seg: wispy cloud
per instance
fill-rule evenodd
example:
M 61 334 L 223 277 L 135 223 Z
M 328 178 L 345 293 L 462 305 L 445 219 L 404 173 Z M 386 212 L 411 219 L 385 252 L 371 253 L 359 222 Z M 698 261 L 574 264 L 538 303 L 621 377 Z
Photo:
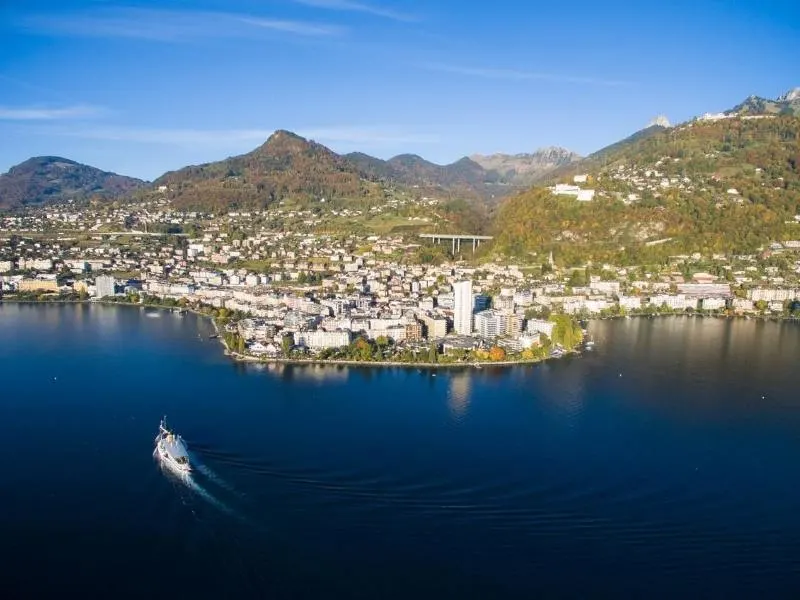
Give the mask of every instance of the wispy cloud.
M 48 135 L 57 135 L 97 140 L 167 145 L 194 148 L 200 146 L 224 149 L 229 148 L 246 148 L 250 145 L 254 146 L 265 141 L 275 130 L 259 128 L 225 129 L 163 128 L 144 128 L 111 126 L 74 128 L 61 126 L 41 129 L 37 133 Z M 320 128 L 300 128 L 296 130 L 299 135 L 325 144 L 352 144 L 370 148 L 400 144 L 426 144 L 438 142 L 438 138 L 432 135 L 411 133 L 397 127 L 359 127 L 341 126 Z
M 333 10 L 355 12 L 359 12 L 398 21 L 404 21 L 409 22 L 418 20 L 416 16 L 406 13 L 402 13 L 386 7 L 349 0 L 292 0 L 296 3 L 312 7 Z
M 107 113 L 107 110 L 99 107 L 84 105 L 76 105 L 57 108 L 50 108 L 37 106 L 23 107 L 6 107 L 0 106 L 0 120 L 27 121 L 48 121 L 72 119 L 88 118 L 100 116 Z
M 425 63 L 420 66 L 428 70 L 446 73 L 490 79 L 517 81 L 525 81 L 536 80 L 565 83 L 604 86 L 623 86 L 632 85 L 632 82 L 591 76 L 576 76 L 568 74 L 534 72 L 509 69 L 480 68 L 434 63 Z
M 21 18 L 18 24 L 29 30 L 50 34 L 89 37 L 142 39 L 151 41 L 174 42 L 211 38 L 234 38 L 255 36 L 264 30 L 310 37 L 339 35 L 347 31 L 341 26 L 305 21 L 276 19 L 244 14 L 195 11 L 177 11 L 131 8 L 109 8 L 82 12 L 34 14 Z

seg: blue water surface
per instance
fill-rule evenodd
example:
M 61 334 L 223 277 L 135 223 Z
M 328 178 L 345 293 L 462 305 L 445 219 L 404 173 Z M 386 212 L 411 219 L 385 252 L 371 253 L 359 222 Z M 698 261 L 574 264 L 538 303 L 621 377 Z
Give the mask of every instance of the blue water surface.
M 3 598 L 64 597 L 143 597 L 161 593 L 176 597 L 350 598 L 795 597 L 800 593 L 800 486 L 796 483 L 800 456 L 800 325 L 693 318 L 637 319 L 592 324 L 596 352 L 530 367 L 445 370 L 240 365 L 224 357 L 208 320 L 133 307 L 2 305 L 0 311 L 0 536 Z M 189 482 L 163 472 L 151 455 L 158 422 L 164 414 L 188 442 L 196 468 Z

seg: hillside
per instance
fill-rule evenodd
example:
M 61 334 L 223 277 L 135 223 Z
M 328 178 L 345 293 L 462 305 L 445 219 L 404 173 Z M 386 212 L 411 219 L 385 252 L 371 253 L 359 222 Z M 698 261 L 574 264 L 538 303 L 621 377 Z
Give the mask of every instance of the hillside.
M 663 260 L 666 256 L 697 252 L 705 253 L 724 252 L 751 253 L 775 240 L 800 239 L 800 227 L 793 219 L 800 211 L 800 118 L 772 115 L 754 119 L 752 115 L 711 121 L 698 120 L 668 129 L 652 130 L 602 151 L 602 158 L 582 162 L 591 179 L 584 186 L 597 190 L 594 202 L 580 202 L 568 196 L 553 196 L 547 189 L 534 189 L 506 200 L 495 220 L 496 251 L 517 256 L 543 255 L 552 250 L 561 261 L 571 264 L 590 259 L 636 263 Z
M 277 131 L 260 147 L 249 153 L 216 162 L 186 167 L 177 171 L 167 173 L 154 182 L 156 186 L 168 186 L 167 196 L 177 208 L 188 208 L 214 211 L 233 208 L 260 207 L 285 199 L 308 201 L 335 201 L 343 199 L 361 199 L 381 195 L 380 186 L 365 180 L 357 166 L 323 146 L 286 131 Z
M 79 201 L 94 197 L 110 198 L 122 196 L 145 185 L 144 181 L 100 170 L 68 159 L 51 156 L 31 158 L 20 164 L 11 168 L 7 173 L 0 175 L 0 208 L 15 208 L 27 205 L 38 205 L 61 202 L 70 200 Z
M 774 99 L 768 99 L 756 96 L 751 96 L 741 103 L 724 114 L 747 115 L 789 115 L 800 116 L 800 88 L 795 88 Z
M 662 124 L 654 123 L 617 142 L 598 150 L 584 158 L 567 162 L 534 178 L 534 182 L 548 182 L 570 177 L 575 174 L 595 172 L 614 160 L 616 156 L 630 148 L 635 148 L 637 143 L 641 141 L 668 129 Z
M 541 148 L 533 153 L 510 154 L 473 155 L 468 157 L 488 172 L 494 172 L 497 178 L 506 183 L 518 185 L 530 185 L 538 179 L 559 167 L 573 163 L 582 158 L 575 153 L 560 147 Z

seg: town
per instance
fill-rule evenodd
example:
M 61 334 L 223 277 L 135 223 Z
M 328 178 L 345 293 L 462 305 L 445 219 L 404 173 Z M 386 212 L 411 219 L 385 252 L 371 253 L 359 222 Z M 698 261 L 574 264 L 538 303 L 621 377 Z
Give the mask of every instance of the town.
M 576 324 L 584 319 L 638 315 L 677 314 L 795 317 L 800 315 L 800 241 L 776 242 L 751 255 L 675 255 L 667 266 L 591 264 L 574 267 L 560 266 L 552 253 L 529 265 L 483 256 L 475 260 L 476 242 L 491 236 L 462 236 L 376 235 L 320 233 L 314 226 L 339 211 L 291 211 L 284 208 L 217 215 L 176 212 L 164 201 L 137 206 L 91 207 L 63 204 L 0 218 L 0 293 L 5 300 L 74 300 L 158 304 L 176 309 L 212 309 L 229 352 L 240 358 L 343 360 L 442 363 L 533 360 L 564 354 L 587 341 Z M 420 250 L 441 241 L 445 260 L 420 261 Z M 294 230 L 266 226 L 286 218 L 298 219 Z

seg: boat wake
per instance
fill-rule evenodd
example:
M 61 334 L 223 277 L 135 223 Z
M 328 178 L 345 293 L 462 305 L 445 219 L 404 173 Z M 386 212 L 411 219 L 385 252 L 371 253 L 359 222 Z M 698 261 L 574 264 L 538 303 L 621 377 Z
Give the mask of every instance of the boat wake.
M 154 451 L 154 457 L 157 461 L 162 472 L 165 475 L 175 483 L 180 484 L 192 492 L 207 503 L 221 512 L 238 520 L 246 522 L 245 517 L 210 492 L 200 483 L 196 479 L 192 473 L 177 472 L 164 465 L 159 459 L 157 453 Z
M 240 497 L 244 495 L 239 492 L 229 483 L 221 477 L 214 471 L 200 460 L 196 453 L 192 452 L 191 456 L 193 468 L 196 472 L 200 473 L 207 480 L 230 493 Z

